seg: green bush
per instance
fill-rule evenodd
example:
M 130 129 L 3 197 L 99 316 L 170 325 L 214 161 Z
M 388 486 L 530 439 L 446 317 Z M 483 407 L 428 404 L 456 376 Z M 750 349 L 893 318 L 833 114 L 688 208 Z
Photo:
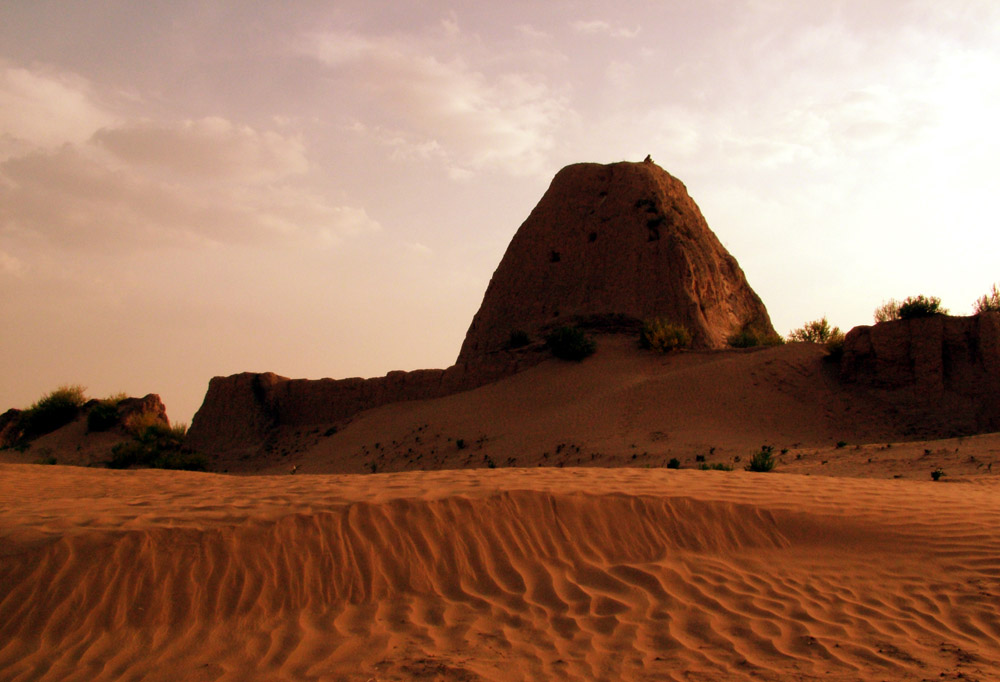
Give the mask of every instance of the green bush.
M 175 470 L 207 471 L 208 463 L 205 457 L 196 453 L 180 449 L 163 449 L 151 444 L 133 440 L 115 445 L 111 452 L 111 458 L 107 463 L 107 468 L 124 469 L 134 466 Z
M 875 309 L 873 316 L 876 323 L 878 323 L 900 319 L 899 309 L 901 304 L 894 299 L 891 298 Z
M 837 339 L 843 339 L 843 334 L 838 327 L 831 327 L 825 316 L 819 319 L 808 322 L 800 328 L 791 331 L 788 336 L 788 341 L 793 342 L 797 342 L 820 343 L 825 344 Z
M 186 433 L 186 424 L 181 423 L 171 426 L 152 413 L 139 413 L 127 421 L 127 427 L 133 435 L 133 440 L 117 444 L 111 449 L 111 458 L 107 463 L 108 468 L 122 469 L 137 466 L 166 469 L 180 469 L 198 471 L 207 471 L 208 463 L 205 457 L 186 449 L 183 444 Z
M 987 312 L 1000 312 L 1000 291 L 995 283 L 990 292 L 983 296 L 974 303 L 974 314 L 979 314 Z
M 846 336 L 842 333 L 826 342 L 826 346 L 828 353 L 827 359 L 831 361 L 838 361 L 843 357 Z
M 594 353 L 596 349 L 594 341 L 585 335 L 583 331 L 576 327 L 560 327 L 551 332 L 546 338 L 546 345 L 555 356 L 561 359 L 579 361 Z
M 78 385 L 68 385 L 60 387 L 44 396 L 24 411 L 21 416 L 21 421 L 24 437 L 28 439 L 47 434 L 73 421 L 86 401 L 85 388 Z
M 680 469 L 680 463 L 679 459 L 675 458 L 671 458 L 667 463 L 666 468 L 671 469 Z
M 758 452 L 753 454 L 745 469 L 752 472 L 768 472 L 773 470 L 776 463 L 773 454 L 773 446 L 765 445 Z
M 733 466 L 729 464 L 725 463 L 702 463 L 699 470 L 704 470 L 733 471 Z
M 927 297 L 920 295 L 913 297 L 908 297 L 899 307 L 899 319 L 910 319 L 933 316 L 934 315 L 944 315 L 948 313 L 947 309 L 941 307 L 941 299 L 937 297 Z
M 91 408 L 87 416 L 87 428 L 88 432 L 99 432 L 106 431 L 119 423 L 118 402 L 118 398 L 109 398 L 100 401 Z
M 640 334 L 640 344 L 642 348 L 655 350 L 664 353 L 683 348 L 689 347 L 691 342 L 691 335 L 685 326 L 672 324 L 661 318 L 644 321 Z
M 727 343 L 730 347 L 737 348 L 747 348 L 761 346 L 772 346 L 784 344 L 784 340 L 776 333 L 770 333 L 764 334 L 751 329 L 744 329 L 727 337 Z

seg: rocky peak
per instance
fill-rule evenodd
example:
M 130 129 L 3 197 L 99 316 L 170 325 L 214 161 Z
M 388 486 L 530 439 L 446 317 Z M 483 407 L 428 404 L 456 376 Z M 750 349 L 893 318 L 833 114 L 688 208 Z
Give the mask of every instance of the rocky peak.
M 764 335 L 774 331 L 763 303 L 750 287 L 740 267 L 708 227 L 700 211 L 683 184 L 650 160 L 640 163 L 623 162 L 606 165 L 587 163 L 569 165 L 556 175 L 544 196 L 515 234 L 488 287 L 481 307 L 474 317 L 457 362 L 471 362 L 505 348 L 516 330 L 537 338 L 556 326 L 611 319 L 640 321 L 658 316 L 687 327 L 697 348 L 724 347 L 727 336 L 747 328 Z

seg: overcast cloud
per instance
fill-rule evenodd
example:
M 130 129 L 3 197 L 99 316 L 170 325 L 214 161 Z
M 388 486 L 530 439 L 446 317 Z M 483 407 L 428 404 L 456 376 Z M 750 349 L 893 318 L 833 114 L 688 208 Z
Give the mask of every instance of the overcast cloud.
M 763 1 L 448 4 L 318 1 L 287 4 L 216 2 L 67 4 L 7 3 L 0 11 L 0 364 L 0 408 L 25 405 L 61 382 L 84 383 L 95 394 L 161 392 L 172 416 L 189 419 L 213 374 L 268 370 L 294 376 L 355 376 L 450 364 L 510 237 L 563 165 L 580 161 L 654 160 L 685 182 L 713 229 L 739 261 L 782 332 L 824 313 L 842 328 L 869 322 L 872 308 L 890 297 L 932 293 L 961 314 L 1000 277 L 996 262 L 1000 241 L 993 216 L 1000 154 L 1000 7 L 988 0 L 794 3 Z

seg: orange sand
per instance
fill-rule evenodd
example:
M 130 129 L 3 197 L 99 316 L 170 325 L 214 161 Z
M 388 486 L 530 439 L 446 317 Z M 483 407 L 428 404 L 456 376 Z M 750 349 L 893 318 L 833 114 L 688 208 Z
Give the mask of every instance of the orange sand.
M 1000 679 L 1000 486 L 986 474 L 958 483 L 653 469 L 510 469 L 382 474 L 241 477 L 157 471 L 112 471 L 0 463 L 0 679 L 11 680 L 846 680 Z

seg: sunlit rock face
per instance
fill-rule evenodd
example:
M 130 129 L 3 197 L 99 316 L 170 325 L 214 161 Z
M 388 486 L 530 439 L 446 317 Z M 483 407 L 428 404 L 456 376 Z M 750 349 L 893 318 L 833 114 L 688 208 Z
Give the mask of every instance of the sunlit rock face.
M 591 325 L 635 325 L 657 316 L 688 327 L 695 347 L 715 348 L 724 346 L 729 335 L 746 329 L 762 335 L 774 333 L 766 308 L 749 285 L 739 265 L 714 235 L 683 184 L 648 159 L 641 163 L 622 162 L 606 165 L 587 163 L 569 165 L 556 175 L 546 193 L 514 236 L 487 289 L 482 305 L 472 321 L 457 362 L 469 362 L 507 348 L 513 332 L 526 332 L 533 341 L 554 327 L 570 324 Z

